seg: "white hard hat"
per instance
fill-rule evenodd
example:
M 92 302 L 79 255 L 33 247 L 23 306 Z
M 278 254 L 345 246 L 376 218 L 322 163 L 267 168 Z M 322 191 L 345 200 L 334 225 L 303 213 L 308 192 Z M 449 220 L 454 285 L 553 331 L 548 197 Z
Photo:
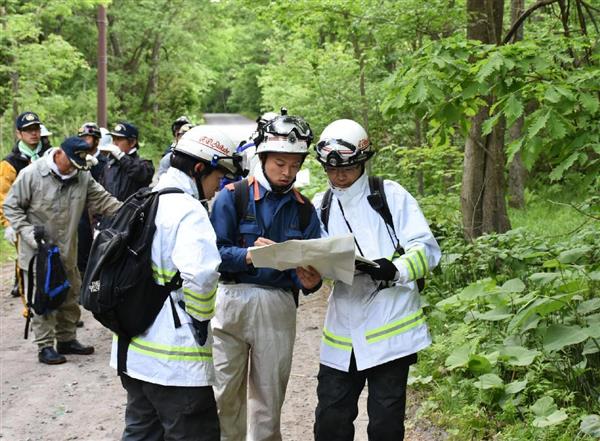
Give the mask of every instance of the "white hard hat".
M 236 146 L 229 136 L 220 130 L 216 128 L 208 126 L 196 126 L 184 133 L 174 148 L 174 152 L 179 152 L 205 162 L 214 168 L 222 168 L 227 173 L 227 177 L 235 177 L 241 173 L 241 157 L 235 152 Z
M 308 154 L 308 148 L 313 138 L 313 134 L 307 122 L 301 117 L 285 115 L 280 115 L 266 123 L 260 130 L 262 136 L 262 140 L 257 146 L 257 153 L 275 152 L 280 153 L 295 153 L 303 155 Z
M 40 125 L 40 137 L 47 137 L 52 135 L 52 132 L 51 132 L 47 129 L 45 125 L 41 124 Z
M 370 150 L 370 145 L 367 133 L 363 127 L 355 121 L 347 119 L 341 119 L 333 122 L 326 127 L 323 131 L 316 146 L 317 160 L 324 165 L 335 167 L 344 167 L 365 162 L 375 153 Z

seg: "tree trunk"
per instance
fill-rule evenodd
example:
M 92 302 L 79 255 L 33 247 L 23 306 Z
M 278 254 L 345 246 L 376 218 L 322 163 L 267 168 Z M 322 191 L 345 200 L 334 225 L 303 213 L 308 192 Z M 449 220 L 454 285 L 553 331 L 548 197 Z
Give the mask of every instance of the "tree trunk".
M 160 32 L 156 34 L 151 55 L 151 60 L 150 73 L 147 82 L 142 102 L 142 108 L 144 112 L 154 111 L 154 104 L 156 100 L 156 96 L 158 84 L 158 72 L 160 60 L 160 51 L 162 43 Z
M 489 116 L 489 109 L 493 103 L 494 97 L 487 97 L 488 105 L 481 108 L 471 120 L 471 126 L 465 144 L 461 198 L 461 209 L 463 220 L 463 229 L 465 237 L 470 240 L 490 232 L 504 232 L 511 228 L 507 214 L 505 198 L 504 159 L 504 144 L 505 122 L 502 118 L 487 137 L 482 135 L 482 125 Z M 467 0 L 468 19 L 467 38 L 480 40 L 485 43 L 500 44 L 502 34 L 503 0 Z
M 509 200 L 509 206 L 516 208 L 524 208 L 525 204 L 524 191 L 527 174 L 520 153 L 517 152 L 510 163 L 509 170 L 508 188 Z M 509 142 L 521 138 L 523 133 L 524 119 L 521 115 L 509 129 Z M 524 0 L 511 0 L 511 26 L 515 24 L 520 15 L 524 12 Z M 520 25 L 517 29 L 512 40 L 514 42 L 523 40 L 523 25 Z
M 420 118 L 416 114 L 414 118 L 415 124 L 415 144 L 414 148 L 418 149 L 422 147 L 424 143 L 423 140 L 422 127 L 422 123 Z M 424 175 L 423 170 L 421 165 L 422 161 L 419 160 L 419 167 L 416 173 L 417 177 L 418 189 L 418 194 L 422 196 L 424 195 Z

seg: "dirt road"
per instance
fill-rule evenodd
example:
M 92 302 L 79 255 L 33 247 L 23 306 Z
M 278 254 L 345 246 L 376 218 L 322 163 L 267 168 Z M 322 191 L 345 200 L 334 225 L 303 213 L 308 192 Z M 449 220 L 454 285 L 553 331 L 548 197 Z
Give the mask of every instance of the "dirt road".
M 115 373 L 108 365 L 111 335 L 84 310 L 83 319 L 86 325 L 77 333 L 82 342 L 95 344 L 96 352 L 91 356 L 69 356 L 66 365 L 49 366 L 38 363 L 34 343 L 23 339 L 24 320 L 20 315 L 22 307 L 19 299 L 8 297 L 12 274 L 12 265 L 3 265 L 0 276 L 1 285 L 0 300 L 1 319 L 0 326 L 0 393 L 1 397 L 0 438 L 11 441 L 65 441 L 69 440 L 110 441 L 119 440 L 123 427 L 125 394 Z M 316 402 L 316 375 L 318 368 L 318 353 L 322 322 L 326 306 L 326 294 L 318 293 L 302 300 L 299 310 L 297 334 L 292 373 L 283 412 L 283 439 L 287 441 L 306 441 L 312 439 L 312 427 Z M 413 418 L 409 416 L 407 441 L 429 441 L 442 438 L 423 421 L 416 425 Z M 361 409 L 357 422 L 356 440 L 366 440 L 366 430 L 365 391 L 361 401 Z M 409 414 L 414 415 L 416 408 L 413 399 L 409 399 Z

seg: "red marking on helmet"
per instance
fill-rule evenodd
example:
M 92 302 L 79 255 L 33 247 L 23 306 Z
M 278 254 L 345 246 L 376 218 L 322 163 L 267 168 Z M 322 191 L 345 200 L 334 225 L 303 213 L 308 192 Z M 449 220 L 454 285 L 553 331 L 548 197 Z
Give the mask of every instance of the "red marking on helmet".
M 362 150 L 367 149 L 369 145 L 369 141 L 366 137 L 365 139 L 361 139 L 358 144 L 358 148 Z
M 218 151 L 224 154 L 224 155 L 228 155 L 229 154 L 229 150 L 221 143 L 217 140 L 214 139 L 207 136 L 201 136 L 198 142 L 208 147 Z

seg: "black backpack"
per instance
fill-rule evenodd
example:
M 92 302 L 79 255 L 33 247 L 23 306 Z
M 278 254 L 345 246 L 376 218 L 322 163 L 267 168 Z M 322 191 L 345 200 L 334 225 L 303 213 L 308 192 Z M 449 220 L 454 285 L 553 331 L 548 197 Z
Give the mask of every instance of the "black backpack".
M 386 225 L 387 230 L 398 254 L 402 255 L 406 253 L 399 241 L 395 232 L 393 220 L 385 194 L 384 187 L 384 182 L 383 178 L 376 176 L 368 176 L 370 194 L 367 198 L 370 205 L 383 219 Z M 333 195 L 329 188 L 324 195 L 321 204 L 321 221 L 326 231 L 328 231 L 328 223 L 330 212 L 330 207 Z M 424 277 L 416 280 L 419 292 L 423 290 L 425 285 Z
M 24 338 L 28 338 L 29 325 L 34 313 L 40 316 L 44 315 L 58 308 L 65 300 L 71 285 L 67 279 L 66 272 L 62 263 L 57 245 L 49 244 L 44 240 L 36 238 L 38 248 L 36 254 L 31 258 L 28 268 L 28 279 L 26 313 L 26 323 L 25 327 Z
M 144 187 L 128 198 L 112 220 L 109 227 L 101 231 L 94 240 L 91 248 L 87 267 L 83 278 L 80 302 L 82 306 L 93 313 L 96 319 L 119 336 L 118 363 L 118 371 L 120 375 L 125 368 L 127 348 L 131 339 L 147 330 L 151 326 L 171 291 L 180 288 L 182 283 L 179 272 L 164 286 L 158 284 L 154 281 L 151 258 L 151 246 L 156 228 L 155 221 L 160 195 L 172 193 L 184 193 L 178 188 L 167 188 L 154 192 Z M 173 314 L 176 321 L 178 314 Z M 171 306 L 175 310 L 172 299 Z

